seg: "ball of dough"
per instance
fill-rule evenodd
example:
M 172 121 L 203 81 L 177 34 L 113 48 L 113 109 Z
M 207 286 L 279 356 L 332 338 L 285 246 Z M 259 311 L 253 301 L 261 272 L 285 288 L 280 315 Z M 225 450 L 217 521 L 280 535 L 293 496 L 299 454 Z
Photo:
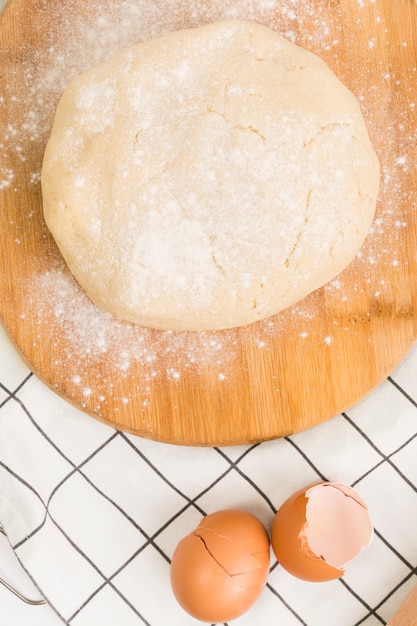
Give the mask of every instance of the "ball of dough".
M 243 325 L 271 316 L 295 303 L 337 276 L 355 257 L 373 220 L 379 183 L 379 168 L 357 100 L 318 57 L 295 45 L 268 28 L 257 23 L 233 20 L 170 33 L 152 41 L 137 44 L 76 78 L 67 88 L 59 103 L 41 171 L 45 220 L 72 273 L 96 304 L 119 318 L 153 328 L 187 330 L 221 329 Z

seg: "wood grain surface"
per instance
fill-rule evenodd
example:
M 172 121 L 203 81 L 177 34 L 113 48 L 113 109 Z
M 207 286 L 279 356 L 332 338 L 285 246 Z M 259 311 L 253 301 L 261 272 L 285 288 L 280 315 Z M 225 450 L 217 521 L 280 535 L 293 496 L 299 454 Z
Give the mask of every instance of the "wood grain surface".
M 414 587 L 398 610 L 393 617 L 388 623 L 388 626 L 415 626 L 417 622 L 417 587 Z
M 153 36 L 170 29 L 188 27 L 230 16 L 230 2 L 169 2 L 163 10 L 161 3 L 143 0 L 124 2 L 68 0 L 14 0 L 7 5 L 0 24 L 1 102 L 0 225 L 0 314 L 3 325 L 30 368 L 56 392 L 87 413 L 119 429 L 161 441 L 194 445 L 231 445 L 266 440 L 306 429 L 332 417 L 363 398 L 393 370 L 417 338 L 417 122 L 417 5 L 411 0 L 317 0 L 313 3 L 302 0 L 292 12 L 287 0 L 265 3 L 232 3 L 236 16 L 261 21 L 321 56 L 359 99 L 382 168 L 381 187 L 375 223 L 357 259 L 339 278 L 293 307 L 264 322 L 229 331 L 197 333 L 173 333 L 143 329 L 116 320 L 96 309 L 70 276 L 43 221 L 40 182 L 42 156 L 59 94 L 74 75 L 138 39 Z

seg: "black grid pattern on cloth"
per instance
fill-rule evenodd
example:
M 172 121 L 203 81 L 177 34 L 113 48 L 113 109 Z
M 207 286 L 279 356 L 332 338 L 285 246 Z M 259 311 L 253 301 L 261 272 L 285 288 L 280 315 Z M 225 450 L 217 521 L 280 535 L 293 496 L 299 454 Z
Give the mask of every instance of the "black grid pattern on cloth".
M 200 489 L 191 495 L 183 485 L 167 475 L 147 451 L 147 443 L 137 438 L 108 428 L 105 438 L 80 461 L 74 462 L 38 423 L 26 401 L 24 391 L 34 378 L 30 372 L 13 389 L 0 382 L 0 420 L 10 403 L 16 403 L 24 418 L 54 452 L 62 458 L 67 470 L 51 489 L 46 499 L 29 480 L 0 458 L 0 467 L 33 494 L 45 510 L 43 520 L 26 536 L 12 547 L 16 552 L 42 532 L 46 523 L 52 524 L 62 537 L 95 572 L 99 581 L 70 615 L 64 615 L 51 603 L 64 622 L 72 626 L 77 624 L 77 617 L 106 589 L 110 589 L 137 618 L 138 623 L 159 626 L 142 606 L 140 598 L 135 601 L 120 582 L 133 563 L 140 563 L 141 555 L 150 550 L 163 560 L 168 569 L 172 552 L 167 549 L 167 541 L 160 539 L 168 536 L 179 519 L 188 514 L 201 516 L 210 512 L 209 507 L 222 485 L 237 480 L 252 496 L 258 509 L 273 516 L 278 505 L 268 484 L 265 488 L 251 468 L 260 466 L 251 462 L 253 458 L 271 450 L 271 442 L 236 448 L 214 448 L 210 450 L 211 458 L 219 459 L 219 469 Z M 58 495 L 76 477 L 119 515 L 124 524 L 131 526 L 140 539 L 137 546 L 111 571 L 102 567 L 74 538 L 56 513 L 53 504 Z M 89 470 L 103 458 L 111 459 L 114 447 L 117 447 L 117 458 L 127 455 L 154 476 L 163 494 L 167 490 L 173 493 L 179 506 L 158 523 L 158 527 L 150 528 L 119 502 L 116 496 L 92 478 L 96 473 Z M 372 462 L 350 483 L 356 489 L 363 487 L 362 493 L 375 493 L 374 484 L 382 484 L 375 478 L 380 472 L 382 481 L 388 469 L 401 484 L 402 489 L 408 490 L 417 498 L 416 480 L 404 470 L 403 457 L 408 451 L 417 446 L 417 387 L 411 390 L 404 387 L 394 373 L 384 384 L 388 394 L 394 392 L 406 402 L 415 422 L 415 430 L 387 453 L 372 438 L 355 415 L 356 408 L 335 418 L 354 434 L 371 453 Z M 348 576 L 336 581 L 358 606 L 356 615 L 361 614 L 354 624 L 386 624 L 383 607 L 397 591 L 412 581 L 416 573 L 417 562 L 410 559 L 386 533 L 384 527 L 379 527 L 378 518 L 375 522 L 375 538 L 394 561 L 402 564 L 402 576 L 373 604 L 350 583 Z M 300 610 L 300 605 L 280 587 L 279 565 L 272 559 L 270 576 L 264 594 L 269 606 L 280 605 L 288 615 L 288 623 L 309 625 L 308 619 Z M 281 452 L 298 457 L 307 466 L 313 480 L 332 480 L 325 467 L 304 445 L 306 432 L 280 440 Z

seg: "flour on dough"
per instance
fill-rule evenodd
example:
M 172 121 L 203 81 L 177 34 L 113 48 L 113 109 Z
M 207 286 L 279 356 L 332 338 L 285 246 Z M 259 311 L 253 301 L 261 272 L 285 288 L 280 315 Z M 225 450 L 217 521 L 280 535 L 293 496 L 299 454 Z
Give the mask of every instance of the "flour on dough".
M 258 23 L 232 20 L 167 34 L 159 39 L 139 44 L 79 76 L 68 87 L 59 102 L 41 173 L 45 220 L 71 272 L 97 305 L 122 319 L 155 328 L 186 330 L 220 329 L 242 325 L 266 318 L 293 304 L 337 276 L 355 257 L 373 220 L 379 184 L 379 168 L 357 100 L 320 59 Z

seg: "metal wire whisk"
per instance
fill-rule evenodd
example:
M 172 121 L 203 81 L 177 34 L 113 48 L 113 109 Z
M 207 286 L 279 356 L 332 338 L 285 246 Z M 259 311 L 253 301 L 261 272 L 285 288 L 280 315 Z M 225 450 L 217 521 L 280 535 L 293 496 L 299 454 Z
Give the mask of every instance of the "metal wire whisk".
M 37 600 L 33 600 L 26 597 L 4 580 L 4 579 L 0 578 L 0 583 L 21 600 L 26 603 L 32 605 L 42 605 L 46 603 L 44 599 Z M 0 524 L 0 532 L 5 536 L 7 536 L 2 526 Z

